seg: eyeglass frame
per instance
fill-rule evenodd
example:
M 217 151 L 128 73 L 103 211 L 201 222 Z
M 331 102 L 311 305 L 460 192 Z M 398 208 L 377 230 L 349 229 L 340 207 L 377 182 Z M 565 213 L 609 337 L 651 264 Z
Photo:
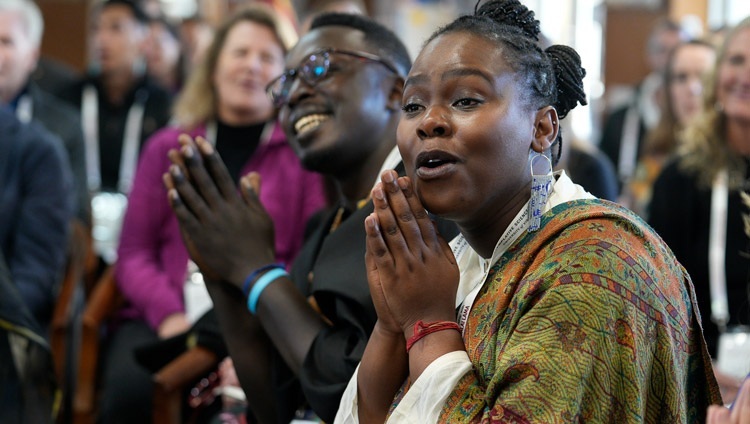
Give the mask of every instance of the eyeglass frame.
M 274 106 L 279 107 L 288 102 L 292 84 L 299 77 L 312 87 L 316 86 L 320 82 L 324 80 L 328 75 L 330 66 L 330 54 L 340 54 L 345 55 L 363 60 L 381 64 L 396 75 L 400 76 L 401 74 L 396 67 L 384 59 L 374 54 L 361 51 L 348 50 L 332 48 L 325 48 L 309 54 L 302 60 L 299 66 L 287 70 L 267 84 L 266 89 L 266 93 L 273 102 Z M 306 64 L 310 61 L 310 58 L 317 55 L 324 55 L 325 61 L 324 60 L 325 68 L 323 74 L 317 77 L 313 80 L 308 79 L 307 74 L 301 71 Z M 282 79 L 286 79 L 290 82 L 282 81 L 282 88 L 278 95 L 273 93 L 272 88 L 275 85 Z M 284 88 L 286 84 L 286 94 L 282 95 Z

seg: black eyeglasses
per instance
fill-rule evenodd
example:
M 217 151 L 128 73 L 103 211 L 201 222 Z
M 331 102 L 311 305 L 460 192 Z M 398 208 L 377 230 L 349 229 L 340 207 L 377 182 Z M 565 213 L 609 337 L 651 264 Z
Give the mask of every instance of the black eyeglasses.
M 330 56 L 333 54 L 345 55 L 357 58 L 361 60 L 379 63 L 395 74 L 399 74 L 395 67 L 378 56 L 365 52 L 349 51 L 330 48 L 315 52 L 306 57 L 298 67 L 288 70 L 267 85 L 266 91 L 272 100 L 275 106 L 279 107 L 288 102 L 292 85 L 294 81 L 298 76 L 310 86 L 314 86 L 327 77 L 330 66 Z

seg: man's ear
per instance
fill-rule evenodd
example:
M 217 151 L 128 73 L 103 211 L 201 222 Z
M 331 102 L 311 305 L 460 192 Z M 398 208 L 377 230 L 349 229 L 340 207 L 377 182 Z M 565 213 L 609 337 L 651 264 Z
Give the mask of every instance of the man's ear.
M 391 83 L 390 90 L 388 96 L 387 108 L 391 111 L 400 111 L 402 103 L 402 97 L 404 86 L 405 81 L 403 77 L 399 76 L 395 76 Z
M 29 64 L 29 70 L 28 68 L 29 73 L 31 73 L 35 71 L 37 67 L 41 52 L 39 47 L 34 47 L 31 53 Z
M 535 151 L 541 153 L 550 148 L 550 147 L 557 137 L 559 126 L 557 111 L 553 106 L 546 106 L 536 111 L 534 130 L 534 138 L 531 147 Z

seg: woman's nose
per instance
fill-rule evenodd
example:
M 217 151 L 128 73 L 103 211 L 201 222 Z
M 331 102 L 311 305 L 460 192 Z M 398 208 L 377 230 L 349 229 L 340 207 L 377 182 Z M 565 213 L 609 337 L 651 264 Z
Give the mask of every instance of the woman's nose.
M 700 77 L 693 77 L 689 82 L 689 86 L 690 92 L 694 95 L 698 96 L 701 95 L 703 87 Z
M 442 107 L 432 107 L 427 109 L 427 111 L 425 115 L 417 129 L 418 136 L 422 139 L 437 137 L 444 137 L 448 136 L 452 133 L 449 121 Z

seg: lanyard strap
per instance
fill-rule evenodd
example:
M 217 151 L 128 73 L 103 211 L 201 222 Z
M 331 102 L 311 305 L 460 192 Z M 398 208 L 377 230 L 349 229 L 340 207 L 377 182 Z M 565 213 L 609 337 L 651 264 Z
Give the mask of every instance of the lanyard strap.
M 711 299 L 711 318 L 718 325 L 721 332 L 725 331 L 729 318 L 727 291 L 725 258 L 726 250 L 726 237 L 728 206 L 728 188 L 727 184 L 728 176 L 727 169 L 720 170 L 714 179 L 712 187 L 710 218 L 709 247 L 708 253 L 710 293 Z
M 485 262 L 487 266 L 482 267 L 482 277 L 474 279 L 475 285 L 467 295 L 462 299 L 457 299 L 459 306 L 458 322 L 461 328 L 462 334 L 465 330 L 466 322 L 474 302 L 479 292 L 487 280 L 491 262 L 493 262 L 505 253 L 512 243 L 516 241 L 527 229 L 530 223 L 528 207 L 528 202 L 516 216 L 504 232 L 496 246 L 491 260 L 478 259 Z M 461 259 L 467 252 L 469 247 L 468 243 L 464 237 L 460 235 L 453 248 L 454 257 L 456 257 L 457 263 L 461 263 Z
M 634 173 L 637 159 L 639 129 L 639 117 L 637 107 L 633 105 L 627 109 L 624 119 L 618 162 L 618 171 L 621 182 L 628 182 Z
M 16 111 L 16 116 L 22 123 L 26 124 L 32 121 L 33 115 L 33 100 L 29 94 L 23 94 L 19 99 L 17 104 Z
M 118 190 L 123 193 L 128 193 L 131 187 L 136 168 L 146 101 L 149 94 L 146 90 L 141 88 L 136 91 L 134 101 L 128 111 L 123 138 L 118 184 Z M 99 114 L 97 89 L 92 85 L 88 84 L 83 87 L 82 98 L 82 124 L 86 148 L 87 174 L 88 187 L 90 191 L 96 192 L 101 189 L 101 176 L 99 146 L 99 131 L 98 124 Z

